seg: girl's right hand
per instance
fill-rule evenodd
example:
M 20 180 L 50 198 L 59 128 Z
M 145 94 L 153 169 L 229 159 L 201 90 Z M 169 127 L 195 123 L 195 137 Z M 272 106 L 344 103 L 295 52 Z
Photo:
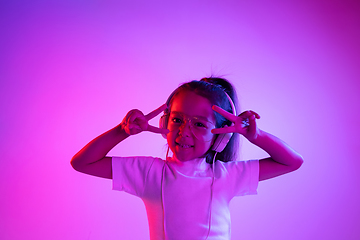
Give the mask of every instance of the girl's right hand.
M 136 109 L 129 111 L 123 120 L 120 125 L 121 125 L 125 132 L 129 135 L 134 135 L 139 133 L 143 131 L 149 131 L 155 133 L 166 134 L 170 131 L 168 129 L 164 129 L 153 126 L 148 124 L 149 119 L 150 120 L 165 110 L 167 106 L 166 103 L 158 108 L 146 115 L 143 114 L 140 110 Z
M 110 150 L 130 135 L 134 135 L 143 131 L 150 131 L 150 132 L 166 134 L 168 133 L 168 129 L 162 129 L 149 125 L 148 121 L 153 118 L 166 109 L 166 105 L 162 105 L 162 106 L 148 114 L 144 115 L 140 110 L 131 110 L 119 125 L 95 138 L 84 147 L 72 158 L 71 163 L 75 170 L 91 175 L 111 179 L 112 177 L 112 158 L 106 156 Z

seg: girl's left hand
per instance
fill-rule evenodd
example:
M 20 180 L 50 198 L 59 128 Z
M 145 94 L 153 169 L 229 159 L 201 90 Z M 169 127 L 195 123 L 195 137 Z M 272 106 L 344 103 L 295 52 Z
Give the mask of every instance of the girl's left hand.
M 259 133 L 259 129 L 257 128 L 256 119 L 260 119 L 260 115 L 255 112 L 250 110 L 242 112 L 240 115 L 236 116 L 215 105 L 211 108 L 220 114 L 224 117 L 229 120 L 233 123 L 231 126 L 227 126 L 222 128 L 216 128 L 212 130 L 213 135 L 214 134 L 231 133 L 229 132 L 237 133 L 241 134 L 251 142 L 253 142 L 257 137 Z

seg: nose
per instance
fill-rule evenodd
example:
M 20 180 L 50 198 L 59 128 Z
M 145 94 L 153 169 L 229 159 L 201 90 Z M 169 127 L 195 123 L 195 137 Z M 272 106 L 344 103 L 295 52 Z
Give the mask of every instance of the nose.
M 190 136 L 191 134 L 190 121 L 186 120 L 188 121 L 184 121 L 184 123 L 180 126 L 179 130 L 179 134 L 183 136 Z

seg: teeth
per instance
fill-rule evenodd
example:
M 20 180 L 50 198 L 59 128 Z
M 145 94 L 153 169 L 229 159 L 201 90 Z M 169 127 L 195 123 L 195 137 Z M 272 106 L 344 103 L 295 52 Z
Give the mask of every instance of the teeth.
M 191 145 L 179 144 L 178 144 L 180 147 L 185 148 L 191 148 L 192 146 Z

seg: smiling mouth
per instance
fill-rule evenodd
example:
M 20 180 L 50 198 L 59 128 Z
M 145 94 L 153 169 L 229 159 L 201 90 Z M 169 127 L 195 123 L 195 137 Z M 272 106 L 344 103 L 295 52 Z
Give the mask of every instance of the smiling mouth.
M 182 144 L 175 142 L 177 146 L 178 146 L 182 148 L 186 149 L 194 147 L 195 146 L 184 144 Z

